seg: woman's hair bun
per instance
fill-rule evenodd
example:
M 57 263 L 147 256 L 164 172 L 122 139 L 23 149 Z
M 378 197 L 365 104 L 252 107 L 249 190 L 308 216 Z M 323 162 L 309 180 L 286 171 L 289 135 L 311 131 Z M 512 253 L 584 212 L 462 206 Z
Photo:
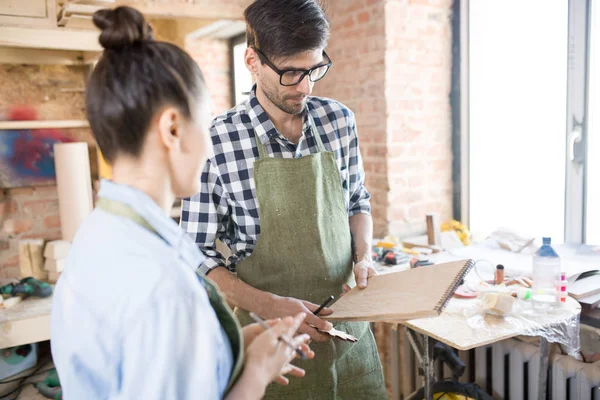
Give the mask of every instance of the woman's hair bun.
M 121 6 L 114 9 L 103 9 L 96 11 L 93 15 L 93 23 L 102 31 L 99 37 L 100 44 L 106 49 L 111 49 L 115 50 L 130 46 L 144 41 L 153 40 L 153 35 L 152 30 L 142 14 L 137 10 L 133 8 L 125 6 Z

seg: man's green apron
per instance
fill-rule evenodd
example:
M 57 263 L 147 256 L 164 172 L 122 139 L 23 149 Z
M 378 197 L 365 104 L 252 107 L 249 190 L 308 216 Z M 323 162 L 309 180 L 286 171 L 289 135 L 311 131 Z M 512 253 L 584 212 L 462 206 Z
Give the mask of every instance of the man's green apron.
M 233 357 L 233 367 L 226 391 L 229 391 L 241 373 L 244 361 L 244 349 L 243 336 L 241 327 L 233 313 L 214 284 L 209 279 L 204 279 L 198 274 L 199 279 L 203 282 L 209 298 L 210 303 L 217 317 L 231 344 Z M 97 202 L 97 207 L 109 213 L 126 218 L 136 223 L 150 231 L 152 233 L 159 235 L 152 226 L 132 208 L 125 204 L 120 202 L 104 198 L 99 198 Z M 165 342 L 165 346 L 170 345 Z
M 282 296 L 291 297 L 320 304 L 331 295 L 338 297 L 342 290 L 342 284 L 353 282 L 352 247 L 348 213 L 344 202 L 341 178 L 333 153 L 325 151 L 319 134 L 309 113 L 307 117 L 319 152 L 305 157 L 290 159 L 268 157 L 265 147 L 257 137 L 259 158 L 254 165 L 254 177 L 260 213 L 260 236 L 256 247 L 251 255 L 236 266 L 237 276 L 243 281 L 258 289 Z M 335 327 L 357 337 L 360 341 L 352 343 L 334 339 L 324 343 L 312 342 L 310 347 L 316 352 L 313 360 L 296 360 L 295 364 L 306 370 L 306 376 L 300 379 L 291 377 L 289 386 L 271 384 L 267 390 L 266 399 L 388 399 L 381 366 L 374 338 L 368 323 L 337 323 Z M 237 315 L 243 325 L 253 322 L 246 311 L 238 310 Z

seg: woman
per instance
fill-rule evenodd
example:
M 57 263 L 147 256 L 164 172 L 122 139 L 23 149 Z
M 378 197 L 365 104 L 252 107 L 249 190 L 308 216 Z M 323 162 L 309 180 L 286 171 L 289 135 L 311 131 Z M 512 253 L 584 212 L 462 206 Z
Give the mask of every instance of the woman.
M 92 20 L 101 31 L 100 42 L 105 50 L 88 83 L 86 103 L 89 122 L 98 145 L 113 169 L 113 181 L 102 181 L 97 207 L 81 226 L 73 242 L 64 272 L 55 289 L 52 316 L 52 352 L 66 399 L 175 399 L 260 398 L 271 380 L 286 384 L 285 374 L 303 376 L 303 370 L 289 365 L 294 356 L 294 348 L 301 347 L 310 357 L 314 355 L 307 346 L 308 335 L 292 337 L 306 315 L 270 322 L 272 328 L 266 331 L 257 324 L 241 330 L 214 286 L 194 273 L 204 258 L 191 240 L 168 216 L 175 198 L 193 195 L 199 189 L 200 172 L 211 147 L 208 141 L 209 100 L 200 69 L 185 52 L 173 45 L 153 40 L 151 29 L 138 11 L 127 7 L 97 11 Z M 280 339 L 283 335 L 293 346 L 286 346 Z

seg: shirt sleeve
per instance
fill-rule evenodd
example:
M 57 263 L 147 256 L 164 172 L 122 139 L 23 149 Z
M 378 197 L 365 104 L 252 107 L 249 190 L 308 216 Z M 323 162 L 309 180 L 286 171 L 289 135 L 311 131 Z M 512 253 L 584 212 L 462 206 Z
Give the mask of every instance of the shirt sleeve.
M 349 119 L 350 135 L 348 172 L 349 176 L 349 192 L 350 196 L 349 205 L 349 216 L 362 213 L 365 214 L 370 214 L 371 209 L 370 204 L 370 194 L 364 186 L 365 173 L 359 147 L 356 123 L 353 113 Z
M 206 257 L 205 261 L 199 266 L 199 271 L 204 275 L 214 268 L 226 265 L 226 261 L 222 254 L 216 250 L 216 239 L 225 234 L 229 219 L 227 196 L 220 179 L 219 172 L 210 159 L 206 164 L 201 177 L 200 192 L 187 199 L 182 199 L 182 211 L 180 223 L 182 229 L 188 233 Z
M 215 345 L 215 335 L 221 335 L 216 319 L 203 318 L 202 312 L 208 311 L 195 296 L 172 295 L 167 297 L 163 296 L 152 301 L 128 332 L 124 332 L 123 349 L 124 354 L 121 365 L 121 387 L 117 399 L 163 399 L 196 400 L 200 397 L 208 399 L 220 399 L 230 375 L 231 370 L 221 370 L 217 362 L 220 353 L 225 350 Z

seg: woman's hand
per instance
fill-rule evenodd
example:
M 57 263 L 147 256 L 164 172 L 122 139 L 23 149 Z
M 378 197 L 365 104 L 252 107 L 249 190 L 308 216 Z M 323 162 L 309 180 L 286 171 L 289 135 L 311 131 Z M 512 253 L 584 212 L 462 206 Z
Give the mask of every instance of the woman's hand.
M 266 330 L 258 323 L 253 323 L 243 327 L 243 334 L 244 348 L 247 349 L 254 340 L 258 336 Z M 274 319 L 265 321 L 268 325 L 272 327 L 278 323 L 280 323 L 281 318 Z
M 244 337 L 248 336 L 250 342 L 245 351 L 246 361 L 242 375 L 225 399 L 248 400 L 261 399 L 264 395 L 266 388 L 272 381 L 284 385 L 289 382 L 285 375 L 303 377 L 306 371 L 289 364 L 297 355 L 295 348 L 301 348 L 310 360 L 315 356 L 307 343 L 311 337 L 305 334 L 294 336 L 306 317 L 306 313 L 300 313 L 295 317 L 286 317 L 280 320 L 270 320 L 271 329 L 257 333 L 255 327 L 249 326 L 248 331 L 244 330 Z M 288 346 L 281 338 L 283 337 L 291 343 L 292 347 Z
M 295 318 L 287 317 L 273 324 L 271 329 L 264 331 L 257 336 L 248 347 L 246 351 L 247 362 L 245 367 L 257 371 L 269 383 L 273 381 L 282 384 L 289 383 L 285 375 L 290 375 L 300 377 L 304 376 L 304 370 L 289 364 L 297 355 L 295 349 L 300 348 L 306 353 L 309 358 L 313 358 L 314 354 L 310 349 L 307 343 L 310 338 L 305 334 L 294 336 L 306 317 L 306 313 L 300 313 Z M 286 339 L 294 346 L 292 348 L 279 339 L 282 337 Z

